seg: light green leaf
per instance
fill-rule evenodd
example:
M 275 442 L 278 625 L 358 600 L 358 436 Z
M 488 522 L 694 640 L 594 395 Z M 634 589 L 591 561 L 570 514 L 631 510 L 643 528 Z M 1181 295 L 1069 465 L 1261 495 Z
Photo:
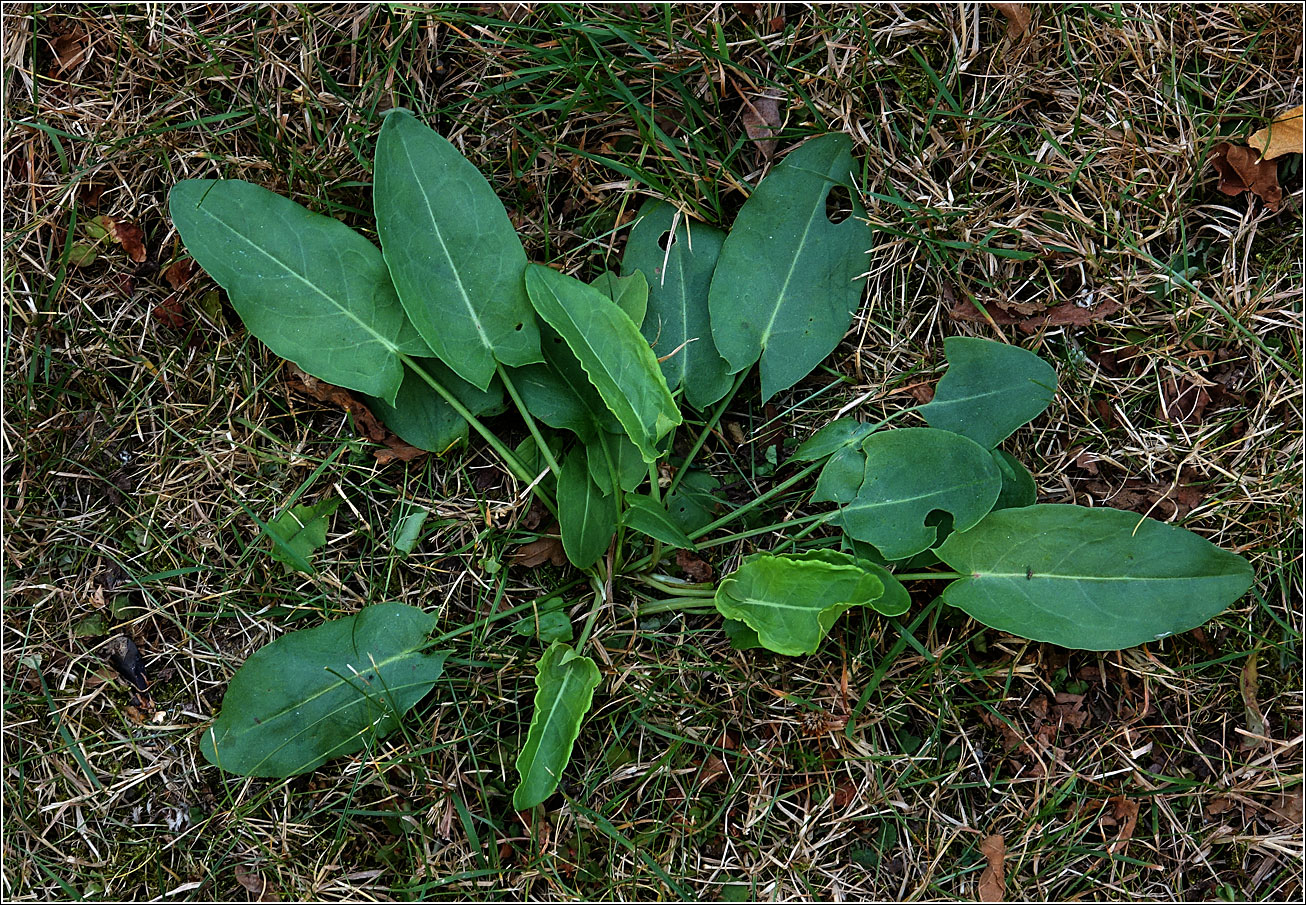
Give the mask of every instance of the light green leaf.
M 590 477 L 585 446 L 576 446 L 562 463 L 557 488 L 558 517 L 563 548 L 572 564 L 578 568 L 588 568 L 598 561 L 607 550 L 617 526 L 616 499 L 611 496 L 605 496 Z
M 878 577 L 857 564 L 836 564 L 812 558 L 755 554 L 744 560 L 739 569 L 724 578 L 718 586 L 715 601 L 718 611 L 728 619 L 740 620 L 756 631 L 763 646 L 775 652 L 787 655 L 812 654 L 839 616 L 853 606 L 870 604 L 884 594 L 884 586 Z
M 655 443 L 682 420 L 652 352 L 630 318 L 597 290 L 546 266 L 531 264 L 525 273 L 529 298 L 542 318 L 561 335 L 607 406 L 636 445 L 646 463 L 653 463 L 659 454 Z
M 844 531 L 853 538 L 875 545 L 888 560 L 904 559 L 931 547 L 938 540 L 936 528 L 925 523 L 933 510 L 944 510 L 952 515 L 955 530 L 965 531 L 990 511 L 1001 489 L 1002 477 L 989 451 L 963 436 L 931 428 L 905 428 L 872 434 L 862 446 L 867 458 L 863 482 L 855 499 L 842 508 L 839 520 Z
M 1044 504 L 993 512 L 968 531 L 953 534 L 936 552 L 952 568 L 969 576 L 947 585 L 942 598 L 987 626 L 1030 639 L 1086 650 L 1117 650 L 1166 637 L 1198 627 L 1236 601 L 1252 586 L 1253 572 L 1247 561 L 1188 531 L 1122 510 Z
M 1050 365 L 1033 353 L 1016 346 L 977 338 L 951 337 L 945 340 L 945 353 L 950 366 L 938 384 L 932 401 L 919 410 L 932 427 L 961 434 L 990 449 L 1012 434 L 1017 428 L 1041 414 L 1051 402 L 1057 388 L 1057 374 Z
M 630 318 L 637 327 L 641 325 L 645 317 L 649 298 L 649 287 L 644 275 L 637 271 L 625 276 L 619 276 L 612 272 L 608 271 L 601 274 L 591 284 L 620 307 Z
M 421 537 L 422 529 L 430 513 L 427 508 L 405 504 L 396 514 L 391 531 L 391 542 L 396 550 L 405 555 L 411 554 Z
M 642 322 L 642 332 L 655 351 L 670 389 L 684 386 L 684 397 L 694 409 L 703 410 L 723 397 L 732 383 L 726 362 L 717 351 L 711 329 L 708 301 L 711 279 L 726 233 L 678 216 L 675 207 L 663 201 L 650 199 L 641 207 L 636 225 L 632 228 L 622 259 L 623 274 L 642 272 L 648 281 L 648 311 Z M 676 231 L 671 233 L 673 220 L 677 220 Z
M 397 109 L 387 114 L 375 147 L 374 202 L 379 237 L 396 290 L 412 323 L 431 350 L 464 380 L 484 390 L 488 388 L 497 362 L 512 366 L 541 361 L 538 329 L 523 287 L 526 254 L 503 206 L 484 177 L 452 144 L 406 111 Z
M 639 494 L 627 494 L 625 498 L 626 511 L 623 516 L 623 521 L 626 526 L 674 548 L 690 550 L 696 550 L 694 543 L 671 517 L 664 505 L 645 495 Z
M 298 505 L 270 520 L 266 526 L 273 541 L 271 555 L 274 560 L 283 563 L 288 573 L 292 568 L 311 574 L 315 572 L 309 559 L 313 553 L 325 544 L 331 516 L 340 504 L 340 499 L 332 498 L 310 505 Z
M 393 401 L 404 375 L 395 350 L 406 319 L 379 250 L 372 243 L 337 220 L 316 214 L 280 195 L 241 180 L 182 180 L 171 190 L 168 210 L 193 259 L 224 289 L 248 330 L 281 357 L 293 361 L 304 371 L 329 383 Z
M 411 446 L 441 455 L 466 441 L 468 434 L 468 424 L 429 384 L 410 368 L 405 367 L 403 381 L 393 406 L 378 398 L 365 398 L 368 408 L 393 432 Z M 503 411 L 505 406 L 503 386 L 495 379 L 488 390 L 478 389 L 460 378 L 436 358 L 415 359 L 415 363 L 452 394 L 475 416 L 492 415 Z
M 732 373 L 743 371 L 759 359 L 763 401 L 800 381 L 833 351 L 849 328 L 861 298 L 872 235 L 852 182 L 851 138 L 832 133 L 810 141 L 788 155 L 760 184 L 742 207 L 725 242 L 712 279 L 709 301 L 713 340 Z M 835 225 L 826 215 L 827 198 L 838 185 L 851 190 L 852 216 Z
M 536 638 L 546 644 L 557 641 L 570 642 L 573 636 L 573 626 L 565 610 L 565 602 L 557 597 L 538 603 L 536 611 L 513 624 L 513 630 L 519 635 L 530 638 Z
M 910 595 L 896 577 L 879 563 L 840 551 L 825 549 L 816 549 L 788 555 L 791 558 L 800 561 L 818 561 L 836 565 L 848 565 L 855 566 L 873 574 L 880 580 L 884 587 L 883 595 L 868 603 L 878 612 L 887 616 L 897 616 L 906 612 L 910 607 Z
M 576 653 L 566 643 L 554 642 L 538 661 L 534 711 L 526 742 L 516 761 L 520 782 L 512 797 L 515 810 L 525 810 L 541 803 L 556 790 L 569 759 L 583 719 L 591 706 L 593 693 L 602 678 L 593 660 Z
M 1007 452 L 1000 450 L 993 450 L 993 456 L 1002 477 L 1002 487 L 998 498 L 994 505 L 993 510 L 1030 506 L 1037 502 L 1037 488 L 1033 477 L 1027 468 Z
M 282 778 L 313 770 L 327 760 L 355 752 L 395 730 L 401 717 L 428 693 L 441 675 L 447 652 L 423 652 L 438 619 L 417 608 L 397 603 L 384 603 L 365 608 L 354 615 L 280 637 L 252 654 L 235 674 L 225 694 L 220 713 L 212 728 L 201 736 L 200 749 L 207 760 L 232 774 Z

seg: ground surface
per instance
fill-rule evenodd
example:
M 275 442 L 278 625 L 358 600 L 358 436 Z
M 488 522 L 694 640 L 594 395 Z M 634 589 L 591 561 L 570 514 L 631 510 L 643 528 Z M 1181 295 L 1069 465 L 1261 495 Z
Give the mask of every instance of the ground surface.
M 427 13 L 362 6 L 294 9 L 170 5 L 5 10 L 4 898 L 417 898 L 970 898 L 978 895 L 989 837 L 1002 836 L 1008 898 L 1292 899 L 1301 893 L 1301 155 L 1281 158 L 1282 206 L 1218 192 L 1208 153 L 1222 139 L 1238 143 L 1302 97 L 1302 13 L 1293 6 L 1037 8 L 1028 24 L 986 6 L 521 9 L 497 4 Z M 777 156 L 808 135 L 834 129 L 854 136 L 876 240 L 865 310 L 826 367 L 764 409 L 746 385 L 705 453 L 734 501 L 773 486 L 791 447 L 845 408 L 871 420 L 924 398 L 941 368 L 944 336 L 1002 334 L 1056 363 L 1062 387 L 1050 411 L 1008 444 L 1036 473 L 1042 501 L 1108 504 L 1181 524 L 1252 560 L 1257 589 L 1200 631 L 1113 655 L 1080 654 L 996 634 L 931 603 L 930 583 L 912 587 L 918 608 L 898 622 L 851 611 L 816 657 L 737 653 L 706 615 L 631 622 L 621 597 L 595 628 L 604 679 L 562 789 L 536 818 L 511 810 L 512 762 L 526 727 L 535 647 L 485 616 L 571 577 L 564 569 L 515 565 L 519 489 L 482 447 L 381 467 L 346 416 L 287 389 L 285 366 L 248 336 L 203 275 L 175 294 L 163 271 L 184 254 L 166 213 L 168 187 L 186 176 L 250 179 L 370 231 L 370 160 L 381 111 L 402 104 L 454 139 L 500 191 L 533 257 L 587 276 L 618 260 L 631 215 L 645 196 L 670 197 L 698 217 L 725 228 L 768 162 L 745 123 L 770 111 L 779 115 Z M 463 634 L 438 689 L 380 749 L 284 784 L 226 778 L 199 757 L 196 741 L 241 660 L 279 633 L 390 598 L 426 606 Z M 314 579 L 282 571 L 256 526 L 302 496 L 343 500 Z M 105 639 L 125 631 L 140 645 L 156 708 L 142 712 L 108 661 Z M 419 548 L 401 560 L 385 538 L 397 509 L 411 502 L 436 513 Z M 90 239 L 86 224 L 101 214 L 141 227 L 141 248 Z M 765 534 L 711 551 L 717 569 L 780 538 Z M 818 510 L 795 491 L 766 515 L 773 524 Z

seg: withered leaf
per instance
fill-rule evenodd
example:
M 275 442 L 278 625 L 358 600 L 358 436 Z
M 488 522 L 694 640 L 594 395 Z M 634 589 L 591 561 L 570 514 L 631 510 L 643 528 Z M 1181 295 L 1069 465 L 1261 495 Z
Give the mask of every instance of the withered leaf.
M 143 661 L 138 648 L 133 639 L 126 635 L 119 635 L 105 643 L 105 649 L 108 653 L 110 662 L 122 678 L 138 692 L 144 692 L 149 688 Z
M 714 754 L 709 754 L 704 762 L 700 778 L 700 786 L 705 789 L 726 775 L 728 771 L 726 764 L 721 758 Z
M 373 454 L 378 464 L 385 465 L 397 462 L 411 462 L 429 454 L 428 451 L 407 444 L 392 435 L 387 435 L 384 441 L 387 445 L 383 448 L 375 450 Z
M 1161 387 L 1160 402 L 1157 408 L 1157 417 L 1173 424 L 1200 423 L 1212 397 L 1206 388 L 1187 378 L 1176 378 L 1172 376 L 1163 381 Z
M 182 329 L 186 327 L 188 322 L 182 300 L 177 293 L 173 293 L 152 310 L 152 317 L 164 326 L 175 329 Z
M 512 562 L 530 568 L 535 568 L 549 562 L 556 566 L 564 566 L 567 561 L 560 537 L 554 536 L 546 536 L 518 547 L 511 555 Z
M 1091 307 L 1084 307 L 1072 301 L 1053 306 L 1026 317 L 1020 317 L 996 306 L 988 307 L 988 314 L 996 325 L 1017 325 L 1023 333 L 1032 334 L 1048 326 L 1086 326 L 1120 311 L 1120 304 L 1113 300 L 1107 300 Z M 988 318 L 968 299 L 958 299 L 948 312 L 954 320 L 983 323 L 988 323 Z
M 1112 854 L 1123 854 L 1126 847 L 1136 827 L 1140 807 L 1139 802 L 1130 800 L 1122 795 L 1112 797 L 1109 801 L 1111 808 L 1110 814 L 1120 827 L 1116 840 L 1110 845 L 1109 850 Z
M 1006 36 L 1008 40 L 1015 41 L 1019 40 L 1027 35 L 1032 18 L 1032 13 L 1028 5 L 1023 3 L 1014 3 L 997 2 L 989 4 L 993 9 L 1005 17 L 1007 21 Z
M 351 395 L 348 390 L 327 383 L 307 374 L 294 366 L 289 366 L 287 384 L 292 391 L 300 393 L 316 400 L 342 409 L 353 417 L 356 425 L 368 440 L 380 443 L 386 441 L 388 432 L 365 405 Z
M 1247 191 L 1262 198 L 1270 210 L 1277 210 L 1282 198 L 1282 191 L 1277 179 L 1277 164 L 1270 160 L 1260 160 L 1257 152 L 1248 147 L 1238 146 L 1223 141 L 1214 147 L 1210 158 L 1220 177 L 1217 189 L 1228 196 L 1235 196 Z
M 1267 746 L 1269 728 L 1258 701 L 1259 684 L 1258 673 L 1258 650 L 1253 650 L 1248 656 L 1240 675 L 1240 690 L 1243 701 L 1248 733 L 1255 737 L 1244 736 L 1240 747 L 1247 749 L 1253 749 Z
M 144 243 L 144 234 L 141 228 L 133 222 L 102 215 L 91 221 L 104 229 L 109 239 L 122 246 L 129 256 L 131 260 L 137 263 L 143 263 L 147 257 L 147 253 Z
M 256 870 L 237 863 L 234 870 L 236 880 L 243 888 L 249 892 L 254 901 L 265 902 L 277 902 L 281 901 L 276 887 Z
M 1254 150 L 1260 152 L 1262 161 L 1270 161 L 1289 153 L 1304 153 L 1303 107 L 1299 106 L 1278 115 L 1270 125 L 1252 134 L 1248 139 L 1248 145 Z
M 782 121 L 779 104 L 779 99 L 770 94 L 755 94 L 751 96 L 741 94 L 744 104 L 742 119 L 747 136 L 756 143 L 764 158 L 769 161 L 777 149 L 777 140 L 774 136 L 778 134 Z
M 1281 794 L 1269 807 L 1269 811 L 1272 818 L 1283 825 L 1300 827 L 1303 819 L 1303 787 L 1299 786 L 1294 791 Z
M 1001 834 L 992 834 L 981 841 L 979 848 L 987 863 L 978 881 L 977 898 L 983 902 L 1005 902 L 1005 840 Z
M 699 556 L 687 550 L 677 550 L 676 555 L 677 564 L 688 579 L 696 583 L 706 583 L 712 580 L 714 572 L 713 567 Z
M 164 272 L 164 277 L 167 283 L 175 290 L 181 290 L 192 278 L 198 269 L 193 259 L 189 258 L 182 258 L 169 266 Z
M 1061 725 L 1080 730 L 1088 722 L 1090 714 L 1084 705 L 1085 695 L 1059 692 L 1055 694 L 1055 703 L 1052 707 L 1052 715 Z
M 84 32 L 73 31 L 54 38 L 52 46 L 58 65 L 54 69 L 55 75 L 75 65 L 83 60 L 86 54 L 86 36 Z
M 1204 493 L 1200 488 L 1182 483 L 1146 482 L 1141 479 L 1128 479 L 1119 489 L 1100 481 L 1090 482 L 1084 488 L 1093 498 L 1114 508 L 1136 512 L 1160 520 L 1168 520 L 1184 516 L 1203 501 Z

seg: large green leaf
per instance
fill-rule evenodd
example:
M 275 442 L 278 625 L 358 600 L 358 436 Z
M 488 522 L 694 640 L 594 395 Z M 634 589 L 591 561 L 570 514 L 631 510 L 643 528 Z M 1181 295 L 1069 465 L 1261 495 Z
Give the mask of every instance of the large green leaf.
M 813 653 L 839 616 L 853 606 L 870 604 L 884 594 L 885 588 L 878 576 L 856 564 L 837 564 L 819 559 L 758 553 L 746 558 L 738 569 L 721 580 L 714 599 L 717 610 L 726 618 L 742 621 L 756 632 L 762 645 L 775 652 L 791 656 Z
M 429 692 L 441 674 L 447 652 L 425 652 L 436 617 L 412 606 L 385 602 L 364 609 L 354 615 L 286 634 L 252 654 L 233 676 L 212 729 L 201 736 L 200 749 L 207 760 L 229 772 L 247 776 L 282 778 L 306 772 L 335 757 L 350 754 L 395 730 L 401 717 Z
M 683 386 L 685 400 L 701 411 L 724 396 L 732 384 L 727 364 L 718 352 L 712 334 L 707 300 L 712 276 L 726 234 L 721 231 L 701 224 L 690 224 L 672 205 L 652 198 L 641 207 L 639 217 L 628 239 L 621 266 L 624 274 L 643 273 L 648 281 L 648 310 L 642 322 L 642 331 L 660 359 L 661 368 L 671 390 Z M 674 234 L 670 231 L 674 220 L 678 220 Z
M 558 518 L 563 546 L 569 560 L 578 568 L 587 568 L 597 562 L 607 550 L 617 526 L 616 498 L 603 494 L 590 476 L 585 446 L 578 446 L 572 449 L 562 464 L 557 487 Z
M 639 494 L 628 494 L 625 498 L 626 510 L 623 516 L 623 523 L 628 527 L 674 548 L 690 550 L 696 549 L 693 542 L 679 525 L 672 519 L 665 506 L 648 496 Z
M 370 397 L 366 400 L 369 408 L 387 427 L 407 443 L 417 448 L 440 454 L 465 441 L 468 435 L 468 423 L 429 384 L 410 368 L 406 367 L 402 384 L 393 406 L 381 399 Z M 504 410 L 505 404 L 503 387 L 494 380 L 488 390 L 482 390 L 464 381 L 436 358 L 415 359 L 415 363 L 447 390 L 475 416 L 496 414 Z
M 525 810 L 541 803 L 556 790 L 569 759 L 583 719 L 591 705 L 593 692 L 602 678 L 593 660 L 576 653 L 567 643 L 554 642 L 538 660 L 534 711 L 526 742 L 516 761 L 520 782 L 512 797 L 516 810 Z
M 1064 505 L 1043 504 L 993 512 L 968 531 L 953 534 L 936 551 L 945 563 L 968 577 L 953 582 L 943 591 L 943 599 L 988 626 L 1029 639 L 1089 650 L 1117 650 L 1156 640 L 1199 626 L 1239 599 L 1252 586 L 1253 572 L 1247 561 L 1188 531 L 1124 511 Z
M 994 447 L 1021 426 L 1041 414 L 1050 403 L 1056 391 L 1057 377 L 1055 370 L 1040 357 L 1020 347 L 978 338 L 950 337 L 945 340 L 945 354 L 949 363 L 948 370 L 938 384 L 932 401 L 919 410 L 932 427 L 959 433 L 988 448 Z
M 497 361 L 512 366 L 541 361 L 538 329 L 524 289 L 525 252 L 503 206 L 484 177 L 452 144 L 406 111 L 396 109 L 386 116 L 375 150 L 374 201 L 378 233 L 394 285 L 413 325 L 434 353 L 466 381 L 487 390 Z
M 843 504 L 852 502 L 856 497 L 865 476 L 866 456 L 860 446 L 841 447 L 831 455 L 822 467 L 812 497 L 813 502 L 833 502 Z
M 621 276 L 606 270 L 590 284 L 615 303 L 628 315 L 637 327 L 641 325 L 646 315 L 649 296 L 649 286 L 643 273 L 635 272 L 625 276 Z
M 866 459 L 864 479 L 856 497 L 841 510 L 840 522 L 847 535 L 874 545 L 890 560 L 903 559 L 927 549 L 937 542 L 937 529 L 925 522 L 934 509 L 951 513 L 955 530 L 964 531 L 989 513 L 1002 487 L 1001 473 L 988 450 L 958 434 L 931 428 L 905 428 L 872 434 L 862 443 Z
M 248 330 L 278 355 L 292 361 L 304 371 L 327 382 L 394 402 L 404 374 L 396 352 L 406 318 L 379 250 L 372 243 L 337 220 L 313 212 L 260 186 L 237 180 L 200 179 L 179 181 L 170 192 L 169 209 L 174 223 L 192 257 L 226 292 Z
M 665 498 L 665 503 L 672 520 L 688 534 L 701 530 L 715 520 L 722 502 L 714 493 L 720 486 L 720 481 L 708 473 L 700 470 L 690 469 L 685 474 L 676 490 Z
M 606 405 L 615 416 L 648 464 L 657 460 L 656 442 L 682 420 L 651 350 L 630 317 L 596 289 L 549 267 L 531 264 L 525 273 L 529 298 L 542 318 L 562 337 Z
M 831 353 L 849 328 L 861 298 L 872 235 L 852 182 L 851 138 L 832 133 L 810 141 L 788 155 L 760 184 L 742 207 L 723 246 L 712 280 L 709 301 L 713 339 L 733 374 L 746 369 L 759 359 L 763 401 L 800 381 Z M 835 225 L 826 215 L 826 199 L 838 185 L 851 191 L 853 215 Z

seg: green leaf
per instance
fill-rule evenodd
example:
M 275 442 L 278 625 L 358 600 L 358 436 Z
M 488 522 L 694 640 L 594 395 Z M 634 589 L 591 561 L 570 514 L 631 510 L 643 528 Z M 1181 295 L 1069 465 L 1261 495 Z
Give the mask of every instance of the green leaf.
M 992 453 L 1002 477 L 1002 487 L 998 498 L 993 507 L 994 510 L 1029 506 L 1037 503 L 1037 487 L 1033 476 L 1025 466 L 1008 453 L 999 449 Z
M 298 505 L 270 520 L 266 526 L 273 541 L 272 558 L 286 566 L 287 573 L 293 568 L 311 574 L 315 572 L 310 561 L 312 553 L 325 544 L 331 516 L 340 504 L 340 499 L 332 498 L 310 505 Z
M 742 621 L 733 619 L 723 619 L 723 629 L 733 649 L 738 650 L 747 650 L 765 648 L 759 639 L 758 633 Z
M 469 424 L 429 384 L 410 368 L 405 367 L 403 382 L 393 406 L 380 399 L 372 397 L 364 399 L 370 410 L 393 432 L 410 445 L 441 455 L 467 440 Z M 452 394 L 475 416 L 501 413 L 505 406 L 503 387 L 496 379 L 486 391 L 465 382 L 437 358 L 415 359 L 415 363 Z
M 948 370 L 938 384 L 932 401 L 919 410 L 932 427 L 961 434 L 990 449 L 1012 434 L 1016 429 L 1041 414 L 1050 404 L 1057 388 L 1057 374 L 1050 365 L 1033 353 L 1016 346 L 977 338 L 951 337 L 945 340 L 945 354 L 949 363 Z
M 513 630 L 519 635 L 530 638 L 536 638 L 546 644 L 557 641 L 570 642 L 573 635 L 573 626 L 565 610 L 564 600 L 553 598 L 539 603 L 532 614 L 514 623 Z
M 535 707 L 526 742 L 515 763 L 521 781 L 512 798 L 515 810 L 525 810 L 541 803 L 556 790 L 569 759 L 583 719 L 591 706 L 593 693 L 602 678 L 593 660 L 576 653 L 565 643 L 555 642 L 543 654 L 537 665 Z
M 671 204 L 651 198 L 641 207 L 636 225 L 632 228 L 622 259 L 622 273 L 642 272 L 648 280 L 648 311 L 642 322 L 642 332 L 655 351 L 670 390 L 684 386 L 684 398 L 696 409 L 703 410 L 723 397 L 732 384 L 728 366 L 715 347 L 707 302 L 711 279 L 726 233 L 697 223 L 691 225 Z M 670 233 L 674 220 L 677 224 L 674 234 Z
M 599 430 L 589 448 L 591 453 L 588 457 L 591 477 L 603 494 L 609 495 L 613 492 L 609 461 L 616 470 L 618 483 L 621 489 L 628 492 L 636 489 L 648 476 L 648 466 L 643 460 L 639 451 L 625 434 Z
M 818 561 L 836 565 L 848 565 L 855 566 L 873 574 L 880 580 L 884 587 L 884 594 L 868 604 L 885 616 L 897 616 L 906 612 L 910 607 L 910 595 L 893 574 L 877 562 L 843 552 L 827 549 L 815 549 L 794 554 L 788 554 L 790 558 L 800 561 Z
M 989 627 L 1030 639 L 1086 650 L 1117 650 L 1197 628 L 1236 601 L 1252 586 L 1253 572 L 1247 561 L 1188 531 L 1116 509 L 1042 504 L 993 512 L 970 530 L 953 535 L 936 550 L 945 563 L 970 577 L 954 581 L 943 591 L 943 599 Z
M 220 713 L 211 730 L 202 734 L 199 748 L 208 761 L 233 774 L 282 778 L 310 771 L 332 758 L 353 753 L 394 731 L 401 717 L 428 693 L 441 675 L 447 652 L 423 652 L 438 620 L 420 609 L 397 603 L 382 603 L 319 626 L 286 634 L 252 654 L 235 674 L 225 694 Z
M 617 304 L 630 318 L 637 327 L 641 325 L 645 317 L 649 298 L 649 287 L 644 275 L 637 271 L 626 276 L 620 276 L 607 270 L 594 280 L 591 285 Z
M 289 359 L 306 372 L 329 383 L 393 401 L 404 377 L 396 346 L 406 318 L 379 250 L 369 241 L 338 221 L 315 213 L 271 191 L 243 181 L 202 179 L 181 181 L 171 190 L 168 210 L 193 259 L 224 289 L 248 330 L 282 358 Z
M 812 497 L 813 502 L 831 502 L 843 504 L 850 503 L 855 499 L 864 479 L 866 466 L 866 455 L 859 446 L 840 447 L 830 456 L 822 467 Z
M 405 555 L 411 554 L 421 537 L 422 528 L 430 514 L 429 510 L 423 507 L 408 505 L 404 505 L 402 509 L 397 512 L 391 531 L 391 542 L 396 550 Z
M 873 434 L 864 441 L 863 450 L 867 456 L 863 482 L 855 499 L 842 508 L 839 520 L 846 534 L 876 546 L 888 560 L 903 559 L 927 549 L 937 542 L 937 528 L 925 523 L 932 510 L 942 510 L 952 514 L 955 530 L 964 531 L 989 513 L 1001 489 L 1002 477 L 989 451 L 963 436 L 931 428 L 905 428 Z
M 446 140 L 406 111 L 394 110 L 385 117 L 375 152 L 374 199 L 378 234 L 397 293 L 415 328 L 433 352 L 463 379 L 484 390 L 488 389 L 497 361 L 510 366 L 540 362 L 539 332 L 522 283 L 527 257 L 503 206 L 482 174 Z
M 640 451 L 646 464 L 658 459 L 657 441 L 682 420 L 649 346 L 629 317 L 594 288 L 545 266 L 532 264 L 525 273 L 529 298 L 542 318 L 561 335 L 603 400 Z
M 675 492 L 668 495 L 665 500 L 668 512 L 674 522 L 688 534 L 701 530 L 715 520 L 721 502 L 713 492 L 720 487 L 720 482 L 707 472 L 691 469 L 684 476 Z
M 825 425 L 800 445 L 791 458 L 795 461 L 804 462 L 815 462 L 849 448 L 859 448 L 864 440 L 878 429 L 879 425 L 860 421 L 853 418 L 839 418 Z
M 715 598 L 716 609 L 726 618 L 740 620 L 756 631 L 763 646 L 775 652 L 787 655 L 812 654 L 839 616 L 853 606 L 869 604 L 883 595 L 885 589 L 879 578 L 857 564 L 836 564 L 819 559 L 758 553 L 746 558 L 737 570 L 724 578 L 718 586 Z
M 639 494 L 627 494 L 625 498 L 626 511 L 623 516 L 625 526 L 657 540 L 673 548 L 691 550 L 697 549 L 694 543 L 671 517 L 664 505 L 645 495 Z
M 561 473 L 558 477 L 557 496 L 558 516 L 563 548 L 572 564 L 581 569 L 588 568 L 598 561 L 607 550 L 617 526 L 616 500 L 613 496 L 603 494 L 590 477 L 585 446 L 576 446 L 561 464 Z
M 712 279 L 709 300 L 713 339 L 733 374 L 744 370 L 759 360 L 763 401 L 800 381 L 833 351 L 849 328 L 861 298 L 872 234 L 852 181 L 851 138 L 833 133 L 810 141 L 788 155 L 760 184 L 742 207 L 725 242 Z M 839 185 L 851 191 L 853 215 L 834 225 L 826 215 L 827 197 Z

